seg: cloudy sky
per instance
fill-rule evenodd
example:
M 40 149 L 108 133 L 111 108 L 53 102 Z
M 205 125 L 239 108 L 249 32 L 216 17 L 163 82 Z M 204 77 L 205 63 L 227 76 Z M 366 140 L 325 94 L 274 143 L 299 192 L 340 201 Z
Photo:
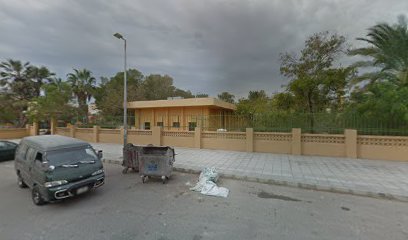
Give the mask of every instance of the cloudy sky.
M 173 77 L 177 87 L 190 90 L 194 93 L 201 92 L 215 96 L 219 92 L 228 91 L 238 96 L 245 96 L 249 90 L 265 89 L 268 93 L 278 92 L 286 81 L 279 73 L 279 54 L 285 52 L 297 52 L 302 48 L 305 38 L 313 33 L 328 30 L 344 35 L 354 47 L 360 45 L 353 39 L 365 35 L 367 28 L 379 22 L 396 22 L 397 15 L 404 14 L 408 15 L 408 0 L 402 0 L 155 0 L 0 0 L 0 61 L 11 58 L 47 66 L 62 78 L 74 68 L 86 68 L 91 70 L 98 79 L 102 76 L 110 76 L 123 69 L 123 43 L 111 35 L 116 32 L 122 33 L 128 39 L 128 67 L 140 69 L 145 75 L 152 73 L 167 74 Z

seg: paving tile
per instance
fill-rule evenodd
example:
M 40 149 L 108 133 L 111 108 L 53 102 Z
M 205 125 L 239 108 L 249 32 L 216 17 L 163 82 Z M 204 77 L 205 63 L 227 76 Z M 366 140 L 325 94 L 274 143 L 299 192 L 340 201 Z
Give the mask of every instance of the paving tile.
M 394 196 L 399 199 L 408 199 L 408 162 L 401 162 L 374 160 L 356 159 L 290 155 L 262 153 L 252 153 L 202 149 L 176 148 L 176 158 L 175 167 L 180 168 L 198 171 L 206 167 L 213 166 L 219 169 L 222 173 L 248 180 L 259 180 L 265 182 L 269 180 L 276 183 L 285 183 L 288 185 L 314 188 L 326 190 L 329 188 L 337 191 L 352 192 L 356 194 Z M 94 148 L 104 150 L 104 158 L 109 162 L 121 164 L 122 160 L 122 146 L 117 144 L 108 144 L 94 143 Z

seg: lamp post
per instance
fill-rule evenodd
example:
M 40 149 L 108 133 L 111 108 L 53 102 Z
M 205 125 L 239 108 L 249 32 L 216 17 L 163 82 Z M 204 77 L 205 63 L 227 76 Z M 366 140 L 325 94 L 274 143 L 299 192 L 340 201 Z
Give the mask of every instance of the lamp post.
M 127 66 L 126 61 L 127 60 L 126 53 L 126 40 L 120 33 L 116 33 L 112 36 L 114 36 L 119 39 L 122 39 L 124 42 L 124 98 L 123 102 L 124 112 L 124 117 L 123 121 L 124 129 L 124 147 L 127 143 L 127 68 L 126 70 Z

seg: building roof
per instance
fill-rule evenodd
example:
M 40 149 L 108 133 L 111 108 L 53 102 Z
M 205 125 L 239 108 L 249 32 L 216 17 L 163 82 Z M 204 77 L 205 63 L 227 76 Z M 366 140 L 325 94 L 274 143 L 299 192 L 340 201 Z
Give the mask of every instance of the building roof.
M 51 151 L 66 148 L 76 147 L 89 146 L 90 144 L 84 141 L 77 139 L 63 136 L 55 135 L 43 135 L 41 136 L 32 136 L 23 138 L 22 142 L 20 143 L 25 143 L 30 146 L 35 147 L 40 150 L 45 151 Z
M 218 99 L 212 98 L 189 98 L 187 99 L 181 99 L 163 100 L 141 101 L 128 102 L 127 107 L 131 109 L 155 108 L 176 107 L 187 107 L 206 106 L 219 108 L 232 110 L 236 110 L 236 106 L 234 104 L 228 103 Z

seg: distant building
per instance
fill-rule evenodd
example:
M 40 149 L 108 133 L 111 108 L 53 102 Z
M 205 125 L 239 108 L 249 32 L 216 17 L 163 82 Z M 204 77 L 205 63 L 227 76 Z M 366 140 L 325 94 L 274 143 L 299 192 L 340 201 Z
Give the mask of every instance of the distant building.
M 187 99 L 175 98 L 166 100 L 140 101 L 128 102 L 128 109 L 135 111 L 135 127 L 141 129 L 150 129 L 154 126 L 160 126 L 166 129 L 175 130 L 184 130 L 193 131 L 196 127 L 200 127 L 206 130 L 224 129 L 228 123 L 230 115 L 236 110 L 236 105 L 213 98 L 191 98 Z

